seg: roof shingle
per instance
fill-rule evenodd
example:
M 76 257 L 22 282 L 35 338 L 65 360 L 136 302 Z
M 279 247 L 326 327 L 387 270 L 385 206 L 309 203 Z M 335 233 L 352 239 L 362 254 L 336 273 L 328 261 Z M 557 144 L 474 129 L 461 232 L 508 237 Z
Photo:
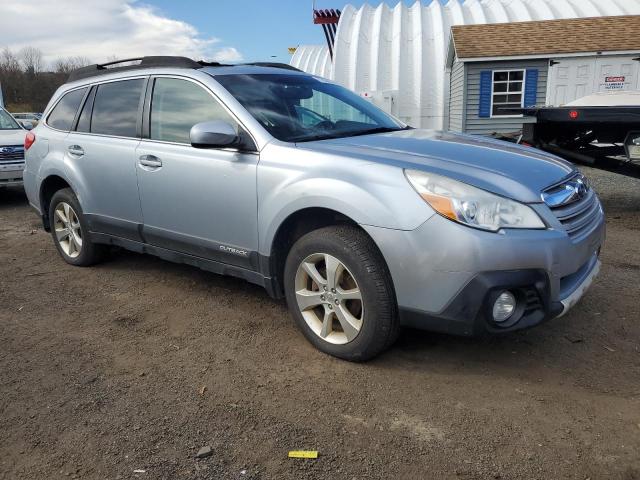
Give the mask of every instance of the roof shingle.
M 457 58 L 500 57 L 572 53 L 627 51 L 640 51 L 640 15 L 632 15 L 539 21 L 453 26 L 451 31 Z

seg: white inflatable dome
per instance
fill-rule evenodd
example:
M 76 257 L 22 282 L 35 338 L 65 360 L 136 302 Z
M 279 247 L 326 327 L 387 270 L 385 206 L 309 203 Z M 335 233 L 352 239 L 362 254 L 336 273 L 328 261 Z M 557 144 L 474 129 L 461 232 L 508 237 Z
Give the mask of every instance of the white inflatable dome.
M 402 2 L 391 8 L 383 3 L 376 7 L 366 4 L 359 9 L 349 5 L 343 9 L 335 41 L 335 57 L 332 63 L 327 46 L 300 46 L 292 57 L 291 65 L 310 73 L 331 79 L 357 92 L 365 94 L 403 120 L 416 127 L 442 129 L 445 108 L 446 87 L 445 57 L 452 25 L 493 23 L 616 15 L 640 14 L 640 0 L 450 0 L 444 5 L 438 0 L 434 0 L 427 4 L 416 3 L 409 7 Z

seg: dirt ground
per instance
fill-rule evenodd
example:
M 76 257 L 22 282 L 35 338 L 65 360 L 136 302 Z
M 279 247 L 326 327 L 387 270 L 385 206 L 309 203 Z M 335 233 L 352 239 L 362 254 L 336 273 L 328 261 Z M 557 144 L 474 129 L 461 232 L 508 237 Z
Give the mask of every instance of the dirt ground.
M 566 316 L 532 330 L 493 339 L 467 339 L 407 330 L 392 350 L 367 364 L 352 364 L 325 356 L 311 347 L 293 325 L 283 303 L 271 300 L 263 290 L 247 283 L 136 254 L 119 252 L 99 266 L 82 270 L 64 264 L 20 189 L 0 190 L 0 479 L 94 478 L 99 479 L 246 479 L 440 478 L 445 479 L 639 479 L 640 470 L 640 180 L 584 168 L 593 179 L 607 211 L 608 231 L 601 275 L 581 303 Z M 288 450 L 309 448 L 321 452 L 317 460 L 287 459 Z M 199 447 L 211 446 L 211 457 L 195 459 Z

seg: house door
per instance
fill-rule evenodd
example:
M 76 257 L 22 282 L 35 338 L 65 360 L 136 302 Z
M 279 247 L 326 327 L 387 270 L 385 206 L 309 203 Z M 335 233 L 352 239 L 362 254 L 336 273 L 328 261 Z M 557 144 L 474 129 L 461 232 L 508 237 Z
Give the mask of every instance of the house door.
M 596 57 L 579 57 L 577 58 L 555 59 L 550 60 L 549 75 L 549 84 L 547 88 L 547 105 L 560 106 L 576 99 L 592 93 L 594 81 L 596 65 Z
M 603 92 L 619 90 L 635 90 L 640 88 L 640 84 L 638 83 L 639 77 L 640 61 L 633 59 L 639 56 L 614 56 L 610 57 L 598 58 L 596 62 L 596 75 L 594 89 L 595 92 Z

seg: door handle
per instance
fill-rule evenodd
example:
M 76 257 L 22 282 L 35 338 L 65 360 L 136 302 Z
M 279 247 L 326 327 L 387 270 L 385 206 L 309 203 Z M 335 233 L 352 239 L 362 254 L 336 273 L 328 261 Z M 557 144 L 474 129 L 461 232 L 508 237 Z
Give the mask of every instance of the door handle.
M 84 151 L 82 147 L 78 145 L 71 145 L 68 147 L 68 151 L 72 156 L 76 157 L 80 157 L 83 156 L 85 152 Z
M 148 169 L 157 169 L 162 167 L 162 161 L 157 157 L 153 155 L 143 155 L 139 157 L 139 162 L 140 166 L 145 167 Z

